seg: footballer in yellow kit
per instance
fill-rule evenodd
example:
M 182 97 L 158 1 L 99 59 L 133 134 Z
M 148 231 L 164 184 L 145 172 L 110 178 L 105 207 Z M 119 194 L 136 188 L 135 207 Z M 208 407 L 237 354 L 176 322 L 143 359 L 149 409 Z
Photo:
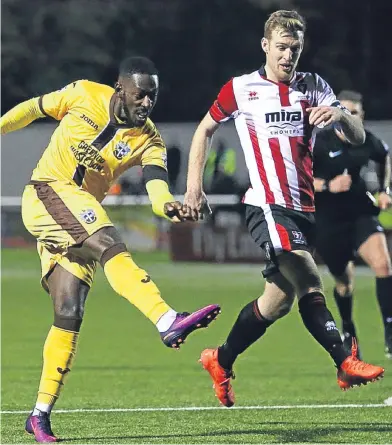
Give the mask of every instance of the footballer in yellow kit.
M 129 128 L 114 115 L 114 88 L 86 80 L 81 80 L 72 83 L 61 90 L 42 96 L 36 100 L 40 116 L 48 116 L 61 121 L 53 134 L 49 144 L 32 175 L 31 182 L 24 191 L 22 203 L 22 215 L 26 228 L 38 239 L 38 249 L 41 256 L 43 281 L 45 287 L 45 278 L 52 267 L 57 262 L 91 286 L 95 265 L 93 261 L 83 266 L 77 263 L 69 262 L 67 257 L 62 255 L 71 245 L 80 243 L 101 228 L 112 224 L 100 203 L 106 195 L 112 183 L 126 170 L 136 165 L 147 166 L 156 166 L 166 169 L 166 148 L 158 131 L 149 118 L 142 127 Z
M 43 366 L 36 405 L 26 421 L 25 430 L 40 443 L 54 442 L 58 440 L 51 429 L 50 414 L 64 384 L 65 376 L 71 371 L 84 314 L 85 302 L 93 280 L 96 265 L 100 264 L 113 289 L 133 304 L 155 324 L 164 344 L 169 347 L 179 348 L 189 334 L 200 327 L 206 327 L 220 313 L 220 306 L 212 304 L 190 313 L 178 313 L 163 300 L 157 287 L 148 274 L 136 265 L 117 231 L 101 204 L 111 185 L 123 172 L 134 166 L 143 166 L 143 176 L 154 213 L 175 222 L 197 218 L 188 207 L 175 200 L 169 191 L 166 164 L 166 147 L 158 131 L 149 118 L 158 96 L 158 73 L 153 63 L 144 57 L 132 57 L 121 62 L 118 80 L 114 88 L 86 80 L 75 81 L 62 89 L 19 104 L 1 118 L 1 134 L 21 129 L 36 119 L 48 116 L 60 121 L 29 182 L 24 191 L 22 201 L 22 217 L 27 230 L 36 237 L 42 268 L 42 285 L 51 294 L 54 310 L 54 321 L 45 342 Z

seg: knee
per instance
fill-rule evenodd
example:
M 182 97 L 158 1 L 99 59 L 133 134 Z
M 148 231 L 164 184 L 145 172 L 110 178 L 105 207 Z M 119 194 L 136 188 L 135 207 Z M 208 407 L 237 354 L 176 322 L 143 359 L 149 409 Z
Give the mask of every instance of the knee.
M 289 314 L 292 308 L 294 300 L 294 297 L 292 300 L 288 300 L 282 303 L 278 309 L 277 308 L 275 319 L 278 319 L 283 317 Z
M 54 318 L 54 325 L 59 328 L 75 332 L 79 332 L 83 320 L 84 312 L 84 305 L 77 302 L 66 301 L 59 305 L 55 305 Z
M 127 252 L 127 249 L 116 229 L 113 227 L 105 227 L 96 232 L 84 241 L 80 251 L 78 253 L 88 257 L 88 259 L 92 259 L 99 262 L 103 267 L 106 262 L 118 254 L 123 252 Z
M 301 296 L 316 290 L 322 291 L 323 286 L 319 272 L 312 256 L 308 251 L 295 251 L 293 252 L 288 252 L 292 255 L 284 257 L 284 263 L 280 269 L 283 275 L 287 278 L 294 288 L 297 295 Z
M 84 315 L 84 305 L 78 301 L 74 301 L 70 299 L 67 299 L 58 304 L 55 305 L 55 315 L 62 317 L 74 318 L 78 318 L 82 319 Z
M 295 299 L 295 295 L 294 291 L 287 291 L 283 292 L 280 292 L 275 295 L 273 299 L 269 298 L 269 294 L 259 297 L 258 304 L 260 311 L 267 319 L 275 321 L 283 317 L 288 314 L 291 310 L 293 303 Z
M 352 294 L 354 290 L 354 286 L 353 283 L 337 283 L 339 282 L 335 283 L 335 287 L 336 291 L 340 297 L 344 297 Z
M 370 265 L 377 278 L 378 277 L 386 277 L 392 275 L 392 268 L 390 259 L 386 257 L 376 258 Z

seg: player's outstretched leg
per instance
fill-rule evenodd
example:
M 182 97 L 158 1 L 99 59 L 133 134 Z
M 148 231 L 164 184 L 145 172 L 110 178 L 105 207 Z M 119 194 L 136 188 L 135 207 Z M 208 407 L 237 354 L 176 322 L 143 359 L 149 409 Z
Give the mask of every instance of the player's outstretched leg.
M 215 394 L 221 403 L 227 407 L 231 407 L 235 402 L 234 393 L 231 384 L 231 379 L 234 379 L 233 365 L 238 356 L 264 335 L 268 327 L 270 326 L 278 319 L 289 313 L 294 300 L 295 296 L 292 286 L 278 272 L 273 278 L 273 282 L 267 282 L 265 288 L 263 296 L 246 305 L 241 311 L 229 334 L 225 343 L 216 349 L 206 349 L 201 353 L 200 361 L 204 369 L 209 373 L 212 380 Z
M 222 405 L 229 407 L 233 406 L 235 402 L 235 398 L 230 379 L 234 378 L 233 365 L 239 354 L 243 352 L 264 334 L 273 321 L 266 319 L 260 312 L 258 305 L 258 300 L 254 300 L 243 308 L 232 328 L 225 343 L 216 349 L 206 349 L 201 353 L 200 361 L 204 369 L 209 373 L 213 383 L 213 387 L 216 396 Z
M 159 290 L 146 271 L 138 267 L 132 258 L 116 229 L 110 226 L 99 230 L 87 238 L 80 247 L 69 249 L 76 255 L 88 259 L 92 259 L 100 263 L 109 282 L 114 291 L 125 298 L 144 314 L 157 328 L 165 345 L 171 348 L 179 348 L 185 341 L 188 335 L 196 329 L 208 326 L 211 321 L 215 320 L 220 312 L 220 307 L 216 305 L 210 305 L 191 313 L 178 313 L 169 306 L 162 298 Z
M 159 290 L 148 274 L 137 266 L 127 251 L 123 251 L 113 256 L 104 263 L 104 271 L 109 282 L 115 291 L 124 297 L 134 305 L 148 318 L 155 324 L 161 336 L 163 343 L 169 347 L 178 349 L 185 341 L 188 335 L 196 329 L 208 326 L 211 321 L 215 320 L 220 312 L 220 307 L 217 305 L 209 305 L 192 313 L 178 313 L 171 308 L 162 298 Z
M 99 244 L 102 251 L 99 255 L 99 259 L 109 283 L 115 291 L 133 304 L 151 321 L 155 324 L 165 345 L 169 347 L 178 349 L 185 341 L 188 335 L 198 328 L 207 327 L 211 321 L 215 320 L 220 312 L 220 306 L 211 304 L 192 313 L 178 313 L 169 306 L 162 298 L 159 290 L 148 274 L 135 263 L 113 227 L 100 230 L 84 242 L 91 245 Z M 106 244 L 110 246 L 105 248 Z

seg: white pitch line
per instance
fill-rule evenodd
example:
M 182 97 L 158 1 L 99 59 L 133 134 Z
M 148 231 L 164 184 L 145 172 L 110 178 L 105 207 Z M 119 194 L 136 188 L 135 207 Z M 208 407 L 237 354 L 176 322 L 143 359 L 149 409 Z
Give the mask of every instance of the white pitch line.
M 192 411 L 201 411 L 222 410 L 226 411 L 241 410 L 279 410 L 302 409 L 322 409 L 345 408 L 389 408 L 390 406 L 385 403 L 380 404 L 336 404 L 314 405 L 273 405 L 251 406 L 236 406 L 229 409 L 222 407 L 215 406 L 195 407 L 173 407 L 127 408 L 109 408 L 95 409 L 91 408 L 81 409 L 61 409 L 55 410 L 52 412 L 61 413 L 71 413 L 118 412 L 157 412 Z M 32 411 L 18 410 L 2 410 L 0 414 L 28 414 Z

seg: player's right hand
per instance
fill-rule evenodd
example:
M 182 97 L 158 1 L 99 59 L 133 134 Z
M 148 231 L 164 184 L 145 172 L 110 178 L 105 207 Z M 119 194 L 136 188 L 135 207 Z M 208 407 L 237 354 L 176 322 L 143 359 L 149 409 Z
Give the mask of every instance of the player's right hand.
M 168 202 L 164 204 L 164 212 L 166 216 L 170 218 L 172 222 L 195 221 L 190 208 L 178 201 Z
M 186 191 L 184 199 L 184 204 L 190 211 L 192 215 L 193 220 L 196 221 L 203 218 L 204 212 L 206 208 L 210 214 L 211 210 L 208 204 L 207 198 L 204 192 L 201 189 L 196 191 Z
M 348 173 L 344 173 L 335 177 L 331 180 L 329 182 L 329 186 L 328 188 L 331 193 L 339 193 L 348 191 L 351 187 L 352 181 L 351 175 L 347 174 Z

